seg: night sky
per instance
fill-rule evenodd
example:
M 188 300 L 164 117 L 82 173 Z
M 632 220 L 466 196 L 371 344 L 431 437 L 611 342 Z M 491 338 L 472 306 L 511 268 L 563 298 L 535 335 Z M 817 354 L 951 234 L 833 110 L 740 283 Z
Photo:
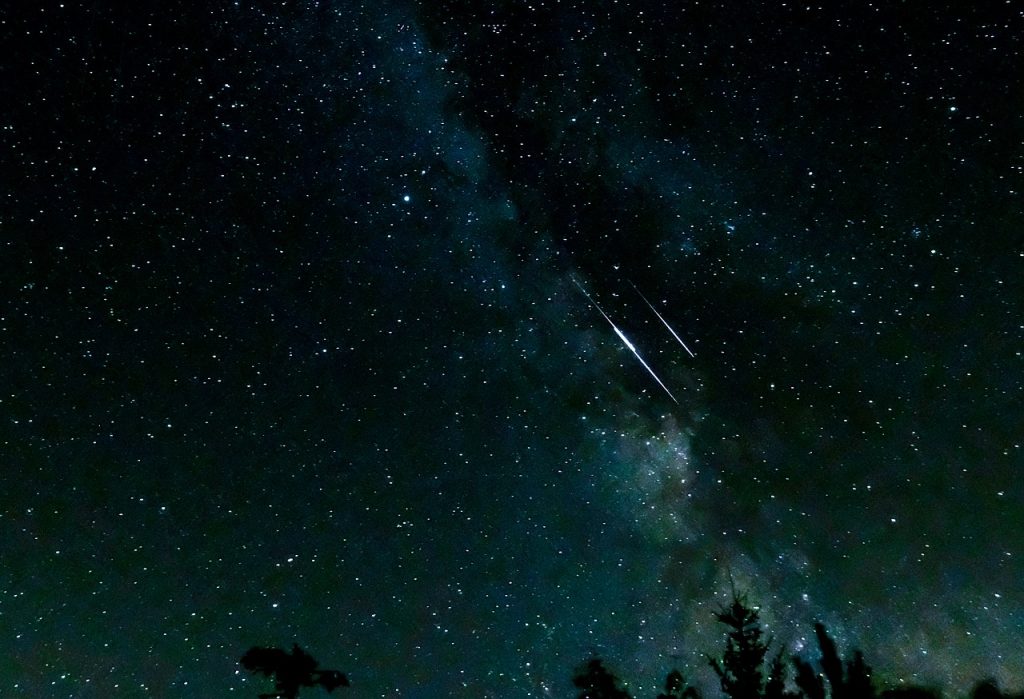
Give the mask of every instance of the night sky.
M 723 636 L 712 615 L 735 584 L 759 604 L 777 648 L 811 653 L 812 622 L 823 620 L 845 650 L 861 646 L 881 683 L 933 683 L 955 694 L 989 675 L 1011 690 L 1024 687 L 1024 13 L 1020 3 L 538 0 L 460 1 L 79 3 L 44 0 L 0 9 L 0 678 L 2 697 L 252 697 L 270 687 L 238 666 L 247 647 L 303 645 L 326 666 L 349 673 L 352 697 L 570 697 L 572 668 L 596 652 L 646 697 L 674 663 L 709 688 L 713 677 L 702 654 L 720 649 Z

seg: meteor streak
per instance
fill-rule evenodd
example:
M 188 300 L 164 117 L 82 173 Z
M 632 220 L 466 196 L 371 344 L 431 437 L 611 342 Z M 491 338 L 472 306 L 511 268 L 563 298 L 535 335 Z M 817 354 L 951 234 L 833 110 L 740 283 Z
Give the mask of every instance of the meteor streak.
M 616 334 L 647 371 L 678 406 L 679 402 L 664 383 L 641 356 L 635 347 L 621 330 L 620 330 L 580 283 L 573 276 L 572 281 L 577 286 L 587 299 L 599 312 L 610 325 Z
M 648 306 L 657 316 L 673 336 L 693 359 L 696 355 L 690 349 L 676 332 L 669 324 L 666 320 L 635 285 L 631 281 L 630 283 L 636 292 L 638 293 Z

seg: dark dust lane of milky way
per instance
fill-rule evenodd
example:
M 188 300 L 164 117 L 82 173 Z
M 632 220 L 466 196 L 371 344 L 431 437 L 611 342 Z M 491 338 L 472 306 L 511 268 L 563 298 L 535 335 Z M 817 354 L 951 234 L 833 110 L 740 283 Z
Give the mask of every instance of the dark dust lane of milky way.
M 844 653 L 862 647 L 881 687 L 909 683 L 941 687 L 953 698 L 988 676 L 1010 691 L 1024 689 L 1024 429 L 1022 419 L 1024 328 L 1024 19 L 1019 4 L 566 1 L 172 2 L 128 6 L 43 0 L 0 11 L 0 477 L 0 694 L 6 697 L 251 697 L 271 686 L 237 664 L 249 646 L 302 647 L 352 680 L 352 697 L 573 697 L 572 669 L 596 653 L 640 696 L 652 696 L 673 664 L 713 697 L 720 691 L 704 654 L 721 652 L 724 631 L 713 617 L 735 586 L 757 604 L 776 649 L 815 658 L 814 621 L 824 622 Z

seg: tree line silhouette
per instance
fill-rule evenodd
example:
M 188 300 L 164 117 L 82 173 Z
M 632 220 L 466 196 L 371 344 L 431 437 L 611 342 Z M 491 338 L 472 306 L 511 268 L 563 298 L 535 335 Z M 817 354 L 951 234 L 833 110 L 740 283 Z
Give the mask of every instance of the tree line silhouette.
M 726 644 L 721 656 L 706 656 L 706 660 L 716 676 L 725 699 L 940 699 L 936 690 L 915 686 L 904 686 L 878 691 L 872 679 L 872 671 L 860 650 L 855 650 L 851 659 L 844 662 L 823 624 L 815 623 L 814 630 L 820 655 L 813 663 L 795 655 L 786 660 L 781 649 L 768 657 L 772 641 L 764 636 L 758 609 L 748 603 L 745 596 L 734 593 L 731 602 L 713 614 L 726 629 Z M 349 686 L 348 677 L 339 671 L 319 669 L 317 661 L 295 644 L 291 653 L 275 648 L 253 647 L 241 659 L 241 664 L 250 671 L 274 678 L 276 692 L 259 694 L 260 699 L 296 699 L 301 688 L 319 686 L 328 691 Z M 633 699 L 617 676 L 607 668 L 600 657 L 592 657 L 576 669 L 571 683 L 580 691 L 576 699 Z M 666 677 L 663 690 L 655 699 L 704 699 L 698 689 L 690 685 L 681 671 L 673 668 Z M 970 699 L 1024 699 L 1024 694 L 1004 694 L 992 679 L 976 683 Z M 791 683 L 788 674 L 791 665 L 794 673 Z
M 726 627 L 726 644 L 721 657 L 706 656 L 707 661 L 719 681 L 725 699 L 940 699 L 937 690 L 916 686 L 903 686 L 879 691 L 872 679 L 872 671 L 860 650 L 855 650 L 851 659 L 843 661 L 835 643 L 822 623 L 815 623 L 814 630 L 820 655 L 813 663 L 795 655 L 790 657 L 788 665 L 781 649 L 769 658 L 771 639 L 765 639 L 757 608 L 749 605 L 745 597 L 734 592 L 731 602 L 714 613 L 715 618 Z M 604 666 L 602 659 L 593 657 L 577 670 L 572 682 L 580 691 L 577 699 L 633 699 L 616 676 Z M 656 699 L 704 699 L 698 689 L 688 684 L 683 674 L 674 668 L 666 678 L 663 692 Z M 988 679 L 975 684 L 970 699 L 1024 699 L 1024 694 L 1004 694 L 993 680 Z M 794 671 L 793 682 L 789 683 L 788 672 L 791 664 Z
M 241 665 L 251 672 L 274 678 L 276 691 L 272 693 L 260 693 L 260 699 L 296 699 L 301 688 L 319 686 L 330 692 L 339 687 L 348 687 L 349 683 L 346 674 L 333 670 L 320 670 L 316 660 L 294 643 L 291 654 L 277 648 L 255 647 L 249 649 L 240 660 Z

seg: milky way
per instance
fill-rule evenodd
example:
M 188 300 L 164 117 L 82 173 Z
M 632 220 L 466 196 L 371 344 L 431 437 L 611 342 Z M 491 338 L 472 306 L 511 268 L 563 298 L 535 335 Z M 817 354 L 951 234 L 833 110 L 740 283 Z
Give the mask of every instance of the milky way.
M 712 613 L 736 585 L 758 603 L 778 647 L 804 653 L 814 621 L 824 621 L 845 650 L 861 646 L 881 683 L 918 682 L 958 692 L 989 675 L 1011 689 L 1024 688 L 1024 539 L 1020 403 L 1024 306 L 1022 15 L 1011 3 L 990 10 L 943 3 L 838 8 L 766 3 L 170 3 L 155 11 L 46 3 L 11 12 L 4 22 L 0 292 L 0 454 L 4 455 L 0 557 L 0 694 L 14 696 L 253 696 L 266 687 L 237 665 L 248 646 L 299 644 L 352 679 L 352 696 L 572 697 L 571 669 L 596 652 L 627 679 L 635 696 L 649 696 L 672 664 L 714 690 L 703 654 L 721 647 Z

